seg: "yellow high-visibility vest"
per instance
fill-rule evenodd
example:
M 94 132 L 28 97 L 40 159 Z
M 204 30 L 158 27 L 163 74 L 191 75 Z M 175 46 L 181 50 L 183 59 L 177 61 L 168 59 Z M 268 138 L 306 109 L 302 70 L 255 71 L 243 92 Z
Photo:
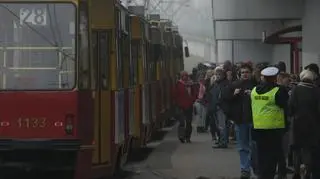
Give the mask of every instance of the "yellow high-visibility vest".
M 252 111 L 253 123 L 254 129 L 278 129 L 285 128 L 285 121 L 284 110 L 275 104 L 275 96 L 279 89 L 279 87 L 275 87 L 270 91 L 264 94 L 259 94 L 256 92 L 256 88 L 253 89 L 251 93 L 251 99 Z

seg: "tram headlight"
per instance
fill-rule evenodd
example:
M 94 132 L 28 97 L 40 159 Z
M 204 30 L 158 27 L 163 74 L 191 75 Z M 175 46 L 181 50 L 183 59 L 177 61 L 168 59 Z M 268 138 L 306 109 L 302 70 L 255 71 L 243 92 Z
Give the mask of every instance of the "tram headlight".
M 72 114 L 67 114 L 65 117 L 65 131 L 67 135 L 72 135 L 74 132 L 74 115 Z

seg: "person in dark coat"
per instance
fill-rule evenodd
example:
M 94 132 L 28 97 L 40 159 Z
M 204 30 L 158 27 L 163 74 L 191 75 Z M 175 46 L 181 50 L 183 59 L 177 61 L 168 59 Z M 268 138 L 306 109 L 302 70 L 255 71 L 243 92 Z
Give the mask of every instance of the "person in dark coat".
M 286 131 L 283 137 L 283 152 L 280 153 L 282 154 L 278 163 L 278 175 L 281 175 L 282 178 L 286 178 L 288 172 L 290 173 L 294 172 L 291 169 L 287 168 L 287 164 L 286 160 L 288 155 L 289 143 L 289 135 L 288 131 Z M 290 88 L 290 82 L 291 82 L 290 78 L 290 74 L 284 72 L 280 72 L 278 75 L 277 80 L 277 84 L 281 86 L 285 89 L 286 89 L 288 94 L 291 89 Z M 290 124 L 287 122 L 289 121 L 288 114 L 285 114 L 287 129 Z
M 300 179 L 300 160 L 302 160 L 302 163 L 306 165 L 307 169 L 307 174 L 306 178 L 310 178 L 310 175 L 312 172 L 313 178 L 320 178 L 319 173 L 319 141 L 320 114 L 320 92 L 319 88 L 314 83 L 315 77 L 316 79 L 316 74 L 309 70 L 305 70 L 301 72 L 300 77 L 301 82 L 298 83 L 298 84 L 292 91 L 289 102 L 289 113 L 293 120 L 292 119 L 293 144 L 295 156 L 297 156 L 297 160 L 295 160 L 295 172 L 294 179 Z M 315 166 L 315 169 L 311 168 Z
M 212 79 L 214 75 L 214 69 L 211 69 L 207 70 L 205 78 L 205 87 L 206 91 L 205 92 L 204 99 L 209 100 L 211 98 L 210 93 L 211 88 L 213 87 L 213 79 Z M 211 115 L 210 111 L 207 111 L 207 115 L 205 123 L 205 131 L 208 131 L 208 129 L 210 125 L 212 117 L 212 113 Z M 216 128 L 215 126 L 213 130 L 217 129 Z M 212 139 L 215 140 L 215 139 L 216 138 Z
M 237 146 L 240 156 L 241 178 L 250 178 L 251 174 L 251 139 L 252 121 L 251 102 L 250 97 L 251 91 L 256 85 L 255 80 L 252 79 L 252 75 L 253 71 L 252 67 L 248 64 L 242 64 L 240 68 L 240 79 L 232 83 L 228 88 L 230 104 L 230 110 L 231 118 L 235 123 L 235 130 L 236 134 Z
M 215 81 L 212 88 L 211 88 L 209 97 L 207 101 L 208 101 L 208 107 L 209 113 L 211 113 L 215 119 L 218 125 L 219 133 L 219 141 L 217 146 L 213 146 L 216 148 L 227 148 L 228 137 L 228 133 L 227 122 L 229 110 L 229 105 L 226 100 L 225 97 L 225 90 L 230 83 L 226 78 L 226 72 L 221 68 L 217 67 L 215 70 Z M 214 135 L 213 131 L 211 134 Z M 212 122 L 214 122 L 213 119 Z

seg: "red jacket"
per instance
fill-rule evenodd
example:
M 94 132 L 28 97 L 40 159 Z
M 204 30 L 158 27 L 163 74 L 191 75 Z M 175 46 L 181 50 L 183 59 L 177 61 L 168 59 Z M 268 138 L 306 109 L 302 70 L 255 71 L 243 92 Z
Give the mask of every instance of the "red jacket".
M 197 94 L 195 89 L 192 85 L 190 88 L 190 90 L 191 94 L 188 93 L 187 86 L 188 84 L 180 80 L 179 80 L 176 85 L 176 87 L 174 93 L 174 98 L 176 103 L 180 108 L 184 109 L 188 109 L 192 107 L 194 102 L 197 98 Z

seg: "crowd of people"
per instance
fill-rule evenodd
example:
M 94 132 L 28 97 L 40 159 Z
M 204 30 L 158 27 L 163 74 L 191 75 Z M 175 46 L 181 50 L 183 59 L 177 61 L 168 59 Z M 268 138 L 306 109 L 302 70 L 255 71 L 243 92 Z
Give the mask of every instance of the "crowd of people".
M 222 65 L 193 76 L 182 71 L 176 86 L 174 95 L 177 106 L 180 112 L 178 118 L 180 123 L 178 131 L 179 140 L 183 143 L 191 143 L 192 124 L 193 116 L 197 116 L 197 132 L 202 133 L 210 131 L 213 143 L 213 148 L 228 148 L 231 131 L 233 131 L 240 157 L 241 178 L 248 179 L 254 174 L 260 179 L 272 179 L 276 176 L 280 179 L 287 178 L 288 172 L 292 172 L 294 179 L 306 178 L 320 179 L 320 122 L 319 118 L 320 114 L 320 77 L 318 64 L 307 65 L 300 74 L 287 74 L 284 63 L 275 65 L 254 65 L 248 61 L 236 66 L 227 61 Z

